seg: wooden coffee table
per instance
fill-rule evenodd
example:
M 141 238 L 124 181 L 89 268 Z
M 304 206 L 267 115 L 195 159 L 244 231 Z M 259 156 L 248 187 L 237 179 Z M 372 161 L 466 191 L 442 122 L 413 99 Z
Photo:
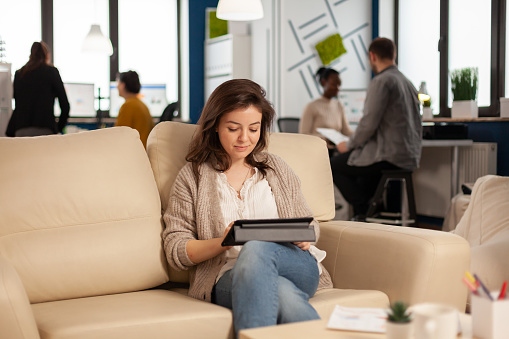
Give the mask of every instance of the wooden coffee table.
M 244 330 L 240 331 L 239 335 L 239 339 L 294 339 L 298 338 L 307 339 L 315 338 L 326 339 L 385 339 L 387 335 L 372 333 L 335 330 L 327 329 L 327 325 L 328 319 L 318 320 L 273 326 Z M 471 317 L 465 314 L 461 314 L 460 319 L 463 329 L 463 333 L 457 338 L 470 338 L 474 339 L 471 334 Z

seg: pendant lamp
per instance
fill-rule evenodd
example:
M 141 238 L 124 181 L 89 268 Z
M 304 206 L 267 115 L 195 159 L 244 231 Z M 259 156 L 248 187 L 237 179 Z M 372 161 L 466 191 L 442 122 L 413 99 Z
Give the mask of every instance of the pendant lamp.
M 93 24 L 90 30 L 83 43 L 82 48 L 82 52 L 95 52 L 105 54 L 111 56 L 113 53 L 112 43 L 111 43 L 110 39 L 104 36 L 99 25 Z
M 260 0 L 219 0 L 216 14 L 217 18 L 224 20 L 237 21 L 250 21 L 260 19 L 264 17 L 263 8 Z

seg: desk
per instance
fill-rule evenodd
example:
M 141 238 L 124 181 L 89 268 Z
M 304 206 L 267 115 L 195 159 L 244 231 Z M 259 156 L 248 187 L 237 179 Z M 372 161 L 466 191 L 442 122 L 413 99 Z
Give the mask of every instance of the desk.
M 452 147 L 451 168 L 451 197 L 454 197 L 458 192 L 458 182 L 459 162 L 458 157 L 459 151 L 459 147 L 472 146 L 473 144 L 473 140 L 466 139 L 456 140 L 434 140 L 422 139 L 422 147 Z
M 380 334 L 364 332 L 359 332 L 332 330 L 326 328 L 328 319 L 317 320 L 288 324 L 244 330 L 240 331 L 239 335 L 239 339 L 300 339 L 298 338 L 307 339 L 317 338 L 324 339 L 382 339 L 386 338 L 386 334 Z M 460 314 L 460 321 L 463 331 L 457 338 L 472 339 L 472 328 L 470 315 Z

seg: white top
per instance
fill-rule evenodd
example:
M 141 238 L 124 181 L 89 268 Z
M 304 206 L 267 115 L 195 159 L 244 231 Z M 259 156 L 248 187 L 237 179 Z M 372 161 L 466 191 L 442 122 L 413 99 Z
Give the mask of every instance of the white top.
M 240 192 L 240 199 L 234 188 L 228 182 L 225 173 L 218 173 L 217 179 L 218 191 L 221 209 L 225 222 L 225 230 L 231 222 L 240 219 L 270 219 L 279 218 L 277 207 L 274 196 L 268 182 L 259 171 L 256 167 L 255 174 L 246 180 L 243 185 Z M 242 246 L 235 246 L 226 251 L 226 263 L 221 269 L 216 279 L 216 283 L 224 273 L 233 268 Z M 308 251 L 314 256 L 318 263 L 322 261 L 327 253 L 313 246 Z M 318 265 L 320 273 L 322 269 Z
M 327 99 L 323 96 L 307 104 L 302 114 L 299 126 L 299 133 L 315 135 L 323 139 L 327 139 L 322 134 L 317 131 L 317 128 L 327 128 L 335 130 L 346 136 L 351 136 L 353 132 L 348 123 L 344 110 L 343 104 L 336 98 Z

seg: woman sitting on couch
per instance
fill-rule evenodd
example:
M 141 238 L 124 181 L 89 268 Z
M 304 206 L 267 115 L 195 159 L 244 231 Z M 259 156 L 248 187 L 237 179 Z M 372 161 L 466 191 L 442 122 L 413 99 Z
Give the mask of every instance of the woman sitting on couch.
M 262 151 L 267 147 L 269 132 L 275 113 L 262 88 L 251 80 L 237 79 L 223 83 L 212 93 L 203 110 L 186 158 L 189 162 L 182 168 L 175 181 L 164 217 L 166 228 L 163 233 L 164 245 L 168 262 L 174 269 L 185 270 L 190 269 L 190 281 L 189 296 L 210 302 L 232 309 L 235 333 L 243 329 L 316 319 L 320 317 L 308 301 L 315 293 L 318 288 L 331 288 L 332 284 L 329 275 L 320 262 L 326 255 L 308 242 L 284 243 L 249 241 L 244 246 L 222 247 L 221 243 L 236 219 L 294 218 L 312 216 L 312 212 L 305 201 L 301 191 L 299 179 L 287 164 L 278 156 Z M 314 219 L 313 224 L 318 240 L 319 230 L 318 223 Z

